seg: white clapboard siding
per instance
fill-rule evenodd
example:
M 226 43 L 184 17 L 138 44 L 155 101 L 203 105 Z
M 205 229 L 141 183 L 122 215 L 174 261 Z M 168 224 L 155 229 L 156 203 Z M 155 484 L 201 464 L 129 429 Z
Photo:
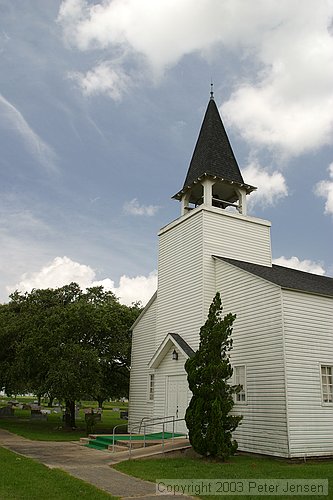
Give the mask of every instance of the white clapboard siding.
M 132 335 L 131 375 L 130 378 L 129 408 L 129 421 L 138 421 L 145 417 L 151 418 L 153 415 L 153 402 L 148 401 L 148 374 L 150 373 L 148 369 L 148 364 L 155 351 L 156 321 L 157 298 L 155 298 L 146 309 L 135 326 Z
M 158 346 L 168 332 L 179 333 L 193 348 L 197 348 L 199 329 L 206 319 L 209 307 L 216 292 L 215 285 L 215 270 L 212 255 L 217 255 L 256 263 L 271 266 L 270 223 L 259 219 L 226 212 L 220 209 L 201 206 L 184 216 L 174 221 L 160 231 L 159 265 L 158 270 L 158 288 L 159 298 L 156 341 Z
M 231 312 L 237 316 L 232 337 L 234 342 L 231 354 L 231 361 L 233 366 L 246 365 L 246 382 L 247 404 L 235 404 L 234 413 L 243 415 L 243 421 L 234 434 L 238 442 L 240 450 L 280 456 L 288 456 L 288 442 L 286 409 L 284 363 L 281 292 L 280 287 L 222 261 L 216 260 L 216 289 L 220 291 L 224 309 L 223 314 Z
M 167 388 L 168 376 L 173 375 L 187 375 L 184 366 L 186 359 L 180 352 L 179 357 L 177 361 L 173 360 L 172 357 L 173 347 L 171 347 L 158 367 L 155 371 L 155 386 L 154 417 L 162 417 L 167 416 L 167 409 L 168 401 Z M 188 404 L 191 398 L 191 393 L 188 389 Z
M 333 365 L 333 299 L 316 295 L 284 290 L 283 296 L 284 329 L 285 345 L 287 397 L 290 443 L 290 453 L 292 457 L 311 455 L 321 456 L 322 455 L 333 455 L 333 405 L 322 406 L 320 364 Z
M 255 263 L 260 265 L 271 266 L 271 254 L 270 223 L 264 220 L 238 214 L 239 213 L 230 213 L 213 208 L 204 210 L 204 269 L 203 273 L 205 286 L 204 291 L 204 314 L 207 315 L 210 304 L 216 292 L 215 285 L 215 279 L 214 262 L 211 256 L 214 255 L 249 262 Z
M 197 211 L 194 215 L 179 219 L 177 224 L 174 223 L 161 230 L 159 245 L 157 329 L 156 348 L 160 344 L 168 333 L 179 333 L 191 346 L 191 341 L 196 341 L 198 333 L 198 325 L 202 325 L 203 311 L 203 259 L 202 250 L 203 242 L 202 211 Z
M 204 209 L 204 222 L 205 236 L 204 240 L 205 246 L 205 253 L 208 253 L 262 265 L 271 266 L 270 222 L 260 219 L 235 213 L 231 213 L 212 208 L 208 209 Z

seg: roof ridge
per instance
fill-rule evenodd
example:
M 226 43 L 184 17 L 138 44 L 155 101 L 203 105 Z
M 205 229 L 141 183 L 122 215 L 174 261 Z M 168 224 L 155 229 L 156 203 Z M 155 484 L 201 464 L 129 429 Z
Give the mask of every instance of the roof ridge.
M 282 288 L 329 296 L 333 298 L 333 277 L 311 273 L 288 267 L 272 264 L 272 266 L 266 266 L 259 264 L 237 260 L 219 256 L 213 256 L 254 275 L 278 285 Z

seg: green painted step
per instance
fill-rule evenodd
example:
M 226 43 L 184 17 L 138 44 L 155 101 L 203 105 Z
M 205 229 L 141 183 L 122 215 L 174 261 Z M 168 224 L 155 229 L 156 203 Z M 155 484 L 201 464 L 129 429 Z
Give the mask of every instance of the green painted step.
M 101 443 L 96 443 L 92 442 L 95 440 L 91 440 L 88 444 L 84 445 L 87 447 L 96 449 L 101 450 L 106 450 L 108 447 L 108 445 Z
M 103 450 L 107 449 L 109 445 L 113 445 L 113 435 L 108 435 L 104 436 L 98 436 L 94 439 L 90 439 L 89 443 L 84 446 L 88 447 Z M 135 435 L 131 437 L 128 433 L 127 435 L 115 435 L 115 443 L 118 441 L 144 441 L 144 435 Z M 152 433 L 145 436 L 146 441 L 163 439 L 163 433 L 162 432 L 158 433 Z M 164 432 L 164 439 L 172 439 L 172 433 Z M 185 436 L 184 434 L 174 433 L 174 437 L 181 437 Z

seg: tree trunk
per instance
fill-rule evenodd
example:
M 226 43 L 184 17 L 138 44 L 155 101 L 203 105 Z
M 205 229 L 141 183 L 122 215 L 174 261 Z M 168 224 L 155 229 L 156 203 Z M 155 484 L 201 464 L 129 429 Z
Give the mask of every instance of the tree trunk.
M 54 397 L 50 395 L 49 398 L 48 406 L 50 409 L 53 405 Z
M 71 426 L 73 429 L 76 428 L 75 415 L 75 401 L 71 401 L 70 404 L 71 420 Z
M 70 400 L 66 400 L 66 404 L 65 415 L 64 423 L 66 428 L 76 428 L 75 417 L 75 401 Z
M 103 406 L 104 399 L 98 399 L 98 404 L 100 409 L 101 408 L 102 410 Z
M 65 402 L 66 408 L 65 406 L 64 420 L 64 424 L 66 428 L 69 428 L 71 423 L 70 405 L 70 401 L 68 400 L 66 400 Z
M 41 395 L 39 394 L 37 395 L 38 401 L 38 406 L 41 406 Z

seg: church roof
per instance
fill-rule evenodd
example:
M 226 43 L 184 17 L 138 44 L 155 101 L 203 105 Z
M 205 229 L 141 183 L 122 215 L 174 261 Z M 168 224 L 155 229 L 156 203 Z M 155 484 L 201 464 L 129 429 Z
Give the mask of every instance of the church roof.
M 155 352 L 148 364 L 148 367 L 154 369 L 158 367 L 166 355 L 169 350 L 174 347 L 178 349 L 186 359 L 191 357 L 196 353 L 183 338 L 178 334 L 172 333 L 168 333 L 160 345 Z
M 244 184 L 243 179 L 220 116 L 215 100 L 211 98 L 209 101 L 199 135 L 190 164 L 184 184 L 184 187 L 190 184 L 204 174 L 214 175 L 227 180 L 236 182 L 240 184 Z
M 299 291 L 329 296 L 333 296 L 333 278 L 305 272 L 273 264 L 272 267 L 269 267 L 222 257 L 216 257 L 219 259 L 224 261 L 282 287 L 282 288 Z
M 200 178 L 207 176 L 216 177 L 224 181 L 236 184 L 245 187 L 248 192 L 252 192 L 255 188 L 249 185 L 245 184 L 227 135 L 214 99 L 212 97 L 209 101 L 197 141 L 182 190 L 173 197 L 179 199 L 182 193 L 196 181 Z
M 171 333 L 170 332 L 170 336 L 175 340 L 178 345 L 188 356 L 188 357 L 192 357 L 195 353 L 195 352 L 187 343 L 179 334 Z

